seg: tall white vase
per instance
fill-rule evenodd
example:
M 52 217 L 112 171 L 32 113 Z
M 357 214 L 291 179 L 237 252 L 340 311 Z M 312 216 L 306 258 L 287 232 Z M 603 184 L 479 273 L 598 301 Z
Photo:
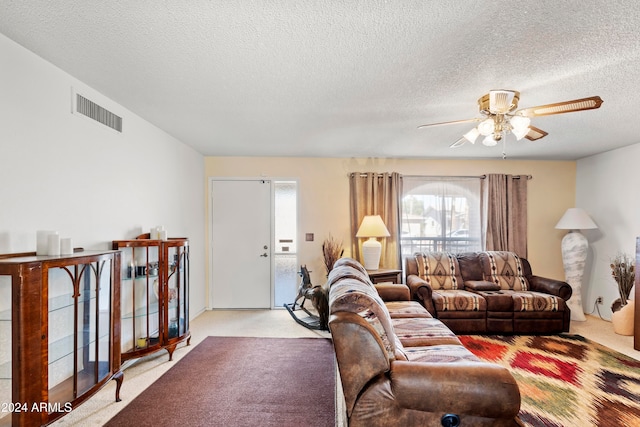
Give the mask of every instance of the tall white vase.
M 570 230 L 563 238 L 561 244 L 562 256 L 565 274 L 565 279 L 572 289 L 572 296 L 567 302 L 571 312 L 571 320 L 582 321 L 586 320 L 582 304 L 582 282 L 587 256 L 588 242 L 585 236 L 581 234 L 578 230 Z

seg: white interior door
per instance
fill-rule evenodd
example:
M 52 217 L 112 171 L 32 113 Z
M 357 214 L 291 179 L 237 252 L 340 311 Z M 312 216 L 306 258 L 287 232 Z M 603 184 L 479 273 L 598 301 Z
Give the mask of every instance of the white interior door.
M 212 195 L 211 214 L 211 239 L 210 306 L 215 309 L 240 309 L 271 308 L 271 186 L 269 180 L 211 180 Z

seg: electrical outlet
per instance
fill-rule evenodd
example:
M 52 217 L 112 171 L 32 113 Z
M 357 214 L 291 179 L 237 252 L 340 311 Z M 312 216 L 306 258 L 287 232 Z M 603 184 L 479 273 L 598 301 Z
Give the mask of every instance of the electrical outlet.
M 596 304 L 603 304 L 603 298 L 604 297 L 600 296 L 596 298 Z

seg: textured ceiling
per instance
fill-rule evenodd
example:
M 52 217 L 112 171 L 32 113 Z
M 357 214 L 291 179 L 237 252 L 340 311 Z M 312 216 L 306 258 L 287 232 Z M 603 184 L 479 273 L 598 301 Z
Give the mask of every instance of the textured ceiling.
M 640 35 L 640 4 L 636 0 L 580 1 L 370 1 L 338 0 L 288 1 L 268 0 L 191 1 L 0 0 L 0 32 L 206 155 L 438 158 L 500 158 L 502 147 L 487 148 L 478 143 L 451 150 L 448 146 L 474 125 L 469 123 L 417 130 L 420 124 L 478 117 L 476 100 L 491 89 L 513 89 L 521 92 L 520 108 L 597 95 L 605 102 L 598 110 L 534 118 L 532 124 L 550 133 L 538 142 L 518 141 L 509 136 L 506 148 L 509 159 L 574 159 L 640 142 Z

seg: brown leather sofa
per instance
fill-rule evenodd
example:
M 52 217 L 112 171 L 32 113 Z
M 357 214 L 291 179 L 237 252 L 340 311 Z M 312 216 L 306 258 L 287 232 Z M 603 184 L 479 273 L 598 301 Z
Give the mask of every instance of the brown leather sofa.
M 343 258 L 336 263 L 328 278 L 330 317 L 329 323 L 344 395 L 349 426 L 456 426 L 515 426 L 520 406 L 520 393 L 516 382 L 508 370 L 500 366 L 481 361 L 464 347 L 458 339 L 442 322 L 433 318 L 421 304 L 409 300 L 409 290 L 404 284 L 373 285 L 364 269 L 356 260 Z
M 570 310 L 566 302 L 571 297 L 572 289 L 566 282 L 533 275 L 530 263 L 512 252 L 486 251 L 456 254 L 443 252 L 417 253 L 405 259 L 406 284 L 410 288 L 412 299 L 421 302 L 428 311 L 457 333 L 542 334 L 552 334 L 569 331 L 570 321 Z

